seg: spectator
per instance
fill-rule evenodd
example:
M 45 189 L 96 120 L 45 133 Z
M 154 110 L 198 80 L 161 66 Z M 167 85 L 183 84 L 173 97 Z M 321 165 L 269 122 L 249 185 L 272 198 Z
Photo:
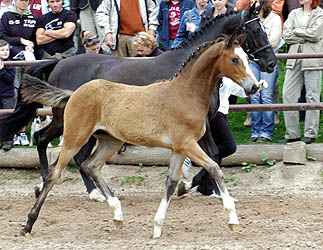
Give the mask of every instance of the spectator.
M 15 0 L 16 5 L 11 10 L 4 13 L 1 19 L 0 30 L 0 39 L 6 40 L 11 46 L 10 53 L 10 58 L 13 58 L 23 50 L 34 52 L 35 42 L 35 34 L 37 22 L 37 17 L 32 14 L 28 9 L 29 0 Z M 26 22 L 29 25 L 25 25 Z
M 137 53 L 135 56 L 136 57 L 153 57 L 161 54 L 163 52 L 157 48 L 157 44 L 156 39 L 155 37 L 147 32 L 139 32 L 135 37 L 133 41 L 133 44 L 135 48 Z
M 272 12 L 279 15 L 280 16 L 282 25 L 280 26 L 282 27 L 284 20 L 283 22 L 283 17 L 282 13 L 285 0 L 271 0 Z M 243 10 L 249 8 L 254 1 L 252 0 L 237 0 L 236 3 L 236 8 L 239 10 Z M 279 88 L 278 84 L 275 85 L 274 94 L 274 103 L 278 103 L 279 101 Z M 244 122 L 244 126 L 251 126 L 251 114 L 249 111 L 246 118 Z M 275 124 L 279 124 L 279 111 L 275 112 Z M 250 104 L 250 97 L 246 98 L 246 103 Z M 293 1 L 299 1 L 297 0 L 290 0 Z
M 286 43 L 290 45 L 288 53 L 320 53 L 322 50 L 323 42 L 322 38 L 323 30 L 323 11 L 319 6 L 320 0 L 300 0 L 301 7 L 291 11 L 284 25 L 283 35 Z M 296 103 L 300 96 L 303 85 L 306 87 L 306 100 L 310 103 L 320 101 L 323 61 L 320 59 L 287 59 L 286 72 L 283 90 L 283 103 Z M 288 142 L 299 141 L 301 137 L 299 122 L 299 111 L 284 111 L 284 116 L 286 128 L 285 139 L 277 141 L 280 142 Z M 306 110 L 304 129 L 304 142 L 308 144 L 312 143 L 318 135 L 319 120 L 320 110 Z
M 233 8 L 227 4 L 227 0 L 211 0 L 213 7 L 207 11 L 206 12 L 203 16 L 204 19 L 204 17 L 208 17 L 210 18 L 215 17 L 218 15 L 232 12 L 233 10 Z M 203 26 L 203 18 L 199 26 Z
M 41 0 L 30 0 L 30 10 L 33 14 L 39 18 L 42 14 L 42 7 Z
M 5 68 L 3 61 L 7 60 L 9 56 L 9 44 L 8 42 L 4 40 L 0 40 L 0 109 L 12 109 L 15 107 L 14 88 L 14 81 L 16 73 L 16 71 L 15 67 L 10 67 L 6 66 Z M 13 141 L 11 138 L 10 140 L 4 141 L 0 146 L 3 150 L 7 151 L 11 149 L 13 145 Z
M 283 19 L 285 22 L 289 14 L 292 10 L 300 7 L 300 3 L 299 0 L 285 0 L 284 3 L 282 15 L 283 15 Z
M 15 5 L 11 10 L 4 13 L 1 19 L 0 30 L 0 39 L 7 41 L 10 45 L 10 57 L 11 59 L 20 57 L 24 58 L 24 51 L 27 51 L 31 53 L 34 53 L 36 49 L 35 40 L 35 35 L 37 24 L 37 17 L 31 13 L 28 8 L 29 0 L 16 0 Z M 15 136 L 14 141 L 14 145 L 22 145 L 26 146 L 30 144 L 27 136 L 25 132 L 27 128 L 23 128 L 19 136 Z M 22 71 L 21 67 L 17 67 L 17 71 L 15 81 L 14 83 L 15 87 L 15 100 L 17 97 L 17 89 L 19 88 L 21 79 Z
M 41 9 L 42 11 L 42 15 L 44 15 L 52 11 L 52 8 L 49 6 L 48 1 L 49 0 L 41 0 L 41 5 L 42 5 Z M 63 0 L 63 4 L 62 7 L 67 10 L 70 10 L 70 0 Z
M 158 19 L 159 25 L 157 30 L 162 47 L 162 50 L 165 51 L 171 48 L 173 41 L 175 40 L 181 19 L 183 16 L 184 12 L 193 8 L 194 8 L 194 2 L 191 0 L 164 0 L 160 3 L 159 10 Z
M 272 11 L 280 16 L 282 24 L 283 24 L 283 18 L 282 11 L 283 13 L 284 1 L 286 0 L 270 0 L 271 2 L 272 7 Z M 251 1 L 252 3 L 255 1 L 251 0 L 237 0 L 236 2 L 236 6 L 238 10 L 243 10 L 249 8 Z M 291 1 L 296 1 L 294 0 L 293 0 Z M 297 1 L 299 0 L 295 0 Z
M 112 54 L 123 57 L 134 56 L 136 52 L 132 45 L 132 39 L 138 32 L 147 31 L 154 36 L 156 35 L 156 31 L 158 26 L 158 22 L 157 18 L 159 9 L 158 4 L 155 0 L 141 0 L 137 1 L 121 0 L 112 1 L 110 0 L 103 0 L 97 10 L 96 15 L 99 26 L 104 30 L 105 38 L 105 42 L 108 47 L 111 48 Z
M 87 30 L 94 33 L 98 35 L 103 42 L 103 36 L 101 29 L 98 25 L 96 15 L 96 11 L 99 5 L 101 4 L 102 0 L 76 0 L 77 7 L 79 8 L 79 14 L 81 26 L 81 30 Z
M 36 33 L 36 37 L 38 45 L 43 45 L 44 52 L 43 59 L 54 59 L 52 58 L 60 59 L 68 57 L 74 55 L 74 49 L 73 34 L 76 27 L 77 15 L 73 11 L 64 9 L 63 7 L 63 0 L 47 0 L 48 4 L 52 11 L 40 17 Z
M 51 11 L 46 0 L 30 0 L 30 11 L 39 18 L 41 16 L 45 14 L 46 14 Z M 70 1 L 68 0 L 64 0 L 63 7 L 65 9 L 70 10 Z
M 237 8 L 236 7 L 236 1 L 238 0 L 228 0 L 227 3 L 227 5 L 233 9 Z
M 177 47 L 185 40 L 196 31 L 198 30 L 201 17 L 206 11 L 212 7 L 212 4 L 207 1 L 209 0 L 195 0 L 195 2 L 196 6 L 192 9 L 185 12 L 182 19 L 181 20 L 178 32 L 172 46 L 173 48 Z
M 82 42 L 82 46 L 76 53 L 76 54 L 91 53 L 106 54 L 110 54 L 102 49 L 100 45 L 101 45 L 101 43 L 100 39 L 97 34 L 94 33 L 90 31 L 81 31 L 80 35 Z
M 2 16 L 5 12 L 9 11 L 15 6 L 14 1 L 15 0 L 1 0 L 0 3 L 0 20 Z
M 251 112 L 251 136 L 248 142 L 270 142 L 273 140 L 275 123 L 275 112 L 271 111 L 257 111 L 255 112 Z M 274 51 L 277 51 L 282 44 L 280 43 L 282 30 L 280 16 L 272 12 L 270 0 L 252 0 L 252 5 L 255 1 L 257 6 L 261 4 L 263 5 L 259 14 L 260 19 L 263 24 L 266 33 L 268 37 L 269 41 L 272 46 Z M 251 104 L 272 104 L 274 96 L 274 90 L 277 82 L 279 71 L 278 64 L 272 73 L 261 72 L 259 65 L 254 62 L 249 62 L 250 67 L 258 81 L 264 80 L 268 83 L 268 87 L 263 89 L 258 93 L 251 96 Z

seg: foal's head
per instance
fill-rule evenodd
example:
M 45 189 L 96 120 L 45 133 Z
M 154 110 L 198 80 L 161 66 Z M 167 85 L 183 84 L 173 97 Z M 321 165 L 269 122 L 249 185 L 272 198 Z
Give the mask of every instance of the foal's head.
M 241 35 L 237 37 L 234 35 L 228 38 L 220 38 L 223 42 L 222 50 L 219 56 L 219 64 L 215 67 L 218 67 L 222 75 L 231 79 L 242 87 L 243 87 L 247 95 L 254 94 L 259 89 L 259 85 L 257 81 L 247 65 L 248 63 L 246 57 L 242 50 L 240 46 L 246 38 L 246 35 Z

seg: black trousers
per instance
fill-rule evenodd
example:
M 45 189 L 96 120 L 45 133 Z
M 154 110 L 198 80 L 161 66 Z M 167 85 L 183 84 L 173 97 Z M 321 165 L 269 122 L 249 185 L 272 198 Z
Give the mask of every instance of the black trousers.
M 215 117 L 210 123 L 211 130 L 213 138 L 218 148 L 219 153 L 214 160 L 220 165 L 223 158 L 233 154 L 236 150 L 236 143 L 231 131 L 228 125 L 226 117 L 227 116 L 222 113 L 218 111 Z M 195 175 L 192 181 L 192 187 L 198 186 L 197 191 L 205 195 L 210 195 L 213 193 L 213 189 L 217 194 L 220 194 L 219 190 L 216 183 L 206 170 L 202 169 L 197 175 Z

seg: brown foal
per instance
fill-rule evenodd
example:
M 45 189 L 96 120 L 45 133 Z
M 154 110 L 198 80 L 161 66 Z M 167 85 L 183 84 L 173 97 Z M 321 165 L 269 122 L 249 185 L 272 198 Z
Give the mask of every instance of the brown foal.
M 32 100 L 52 106 L 59 106 L 68 100 L 65 110 L 64 119 L 64 142 L 58 160 L 53 164 L 43 189 L 34 206 L 28 215 L 27 223 L 21 232 L 21 236 L 31 232 L 32 227 L 37 218 L 42 205 L 48 193 L 60 177 L 61 173 L 72 158 L 89 139 L 92 134 L 98 139 L 97 147 L 90 157 L 80 167 L 89 174 L 107 199 L 108 205 L 114 209 L 114 222 L 120 227 L 123 222 L 123 216 L 119 199 L 113 194 L 104 180 L 100 171 L 109 157 L 119 150 L 124 142 L 150 147 L 161 147 L 171 149 L 172 153 L 166 185 L 166 190 L 154 219 L 154 238 L 159 238 L 170 199 L 179 181 L 181 166 L 186 156 L 194 162 L 207 170 L 219 185 L 224 206 L 229 212 L 229 225 L 232 230 L 237 230 L 239 223 L 235 208 L 234 199 L 230 196 L 224 183 L 222 171 L 217 164 L 208 157 L 198 144 L 199 140 L 205 132 L 205 122 L 214 88 L 220 78 L 225 76 L 230 78 L 244 88 L 247 94 L 253 94 L 259 89 L 258 83 L 248 74 L 241 59 L 235 52 L 235 48 L 239 45 L 234 36 L 205 44 L 199 48 L 184 62 L 176 75 L 170 80 L 159 82 L 146 86 L 132 86 L 115 83 L 100 79 L 91 81 L 83 85 L 74 92 L 57 89 L 39 80 L 29 76 L 25 76 L 22 86 L 22 94 L 24 99 L 28 101 Z

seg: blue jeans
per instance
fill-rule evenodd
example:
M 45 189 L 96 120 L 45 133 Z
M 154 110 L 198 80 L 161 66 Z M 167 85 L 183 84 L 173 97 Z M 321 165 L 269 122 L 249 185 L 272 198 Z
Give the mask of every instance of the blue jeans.
M 15 107 L 15 98 L 13 97 L 7 97 L 1 98 L 0 96 L 0 109 L 14 109 Z
M 270 73 L 262 72 L 257 64 L 251 62 L 249 65 L 255 76 L 257 80 L 265 80 L 268 84 L 268 88 L 264 88 L 258 93 L 251 96 L 251 104 L 273 104 L 274 90 L 275 86 L 277 82 L 279 71 L 278 64 L 274 72 Z M 251 129 L 251 138 L 257 138 L 262 137 L 268 139 L 272 141 L 274 135 L 274 131 L 275 123 L 274 124 L 275 116 L 275 112 L 269 111 L 264 111 L 262 112 L 251 112 L 251 118 L 252 122 Z

